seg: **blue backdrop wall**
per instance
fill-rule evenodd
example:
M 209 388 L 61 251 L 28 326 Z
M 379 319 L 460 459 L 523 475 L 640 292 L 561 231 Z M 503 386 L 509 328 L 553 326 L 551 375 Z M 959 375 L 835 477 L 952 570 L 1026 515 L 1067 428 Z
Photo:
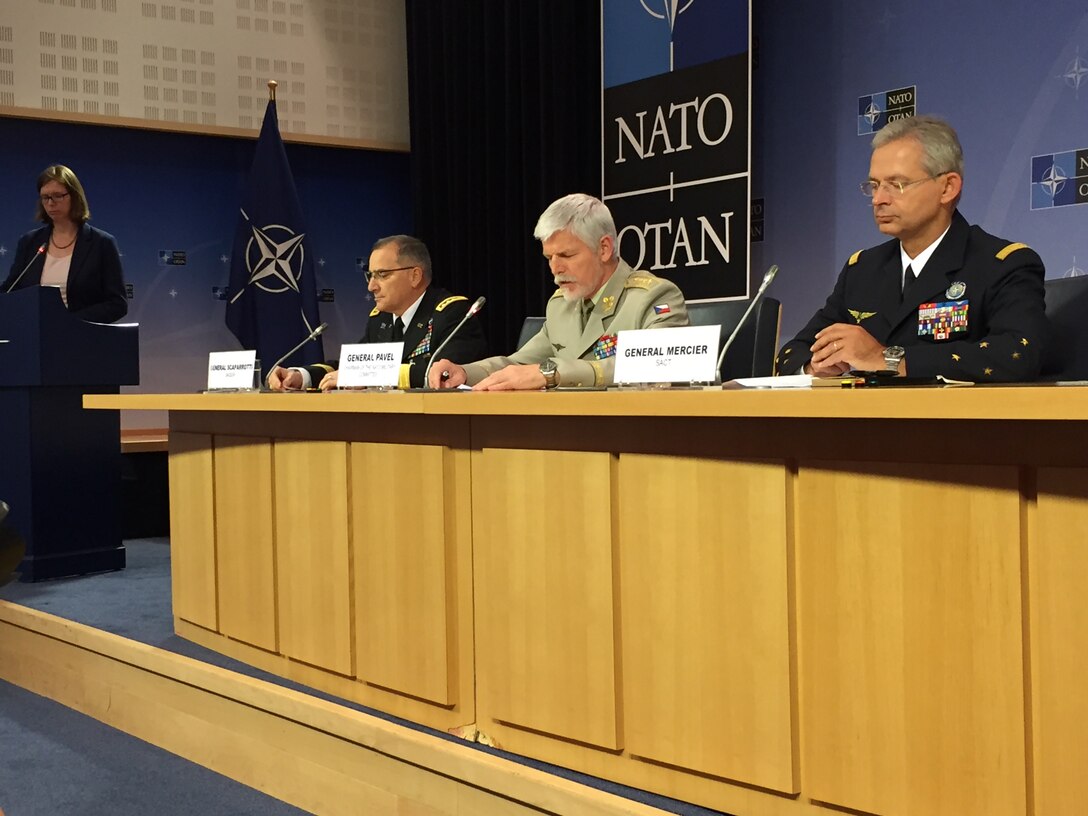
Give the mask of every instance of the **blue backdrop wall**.
M 1088 268 L 1088 206 L 1050 206 L 1046 191 L 1036 184 L 1036 209 L 1032 209 L 1032 158 L 1088 147 L 1088 6 L 1081 0 L 1032 3 L 1025 0 L 943 2 L 938 0 L 808 3 L 767 0 L 755 3 L 754 162 L 753 199 L 764 198 L 764 241 L 753 246 L 753 275 L 772 262 L 782 265 L 772 292 L 784 302 L 783 338 L 790 338 L 822 303 L 849 254 L 885 240 L 873 224 L 870 206 L 857 187 L 868 175 L 869 135 L 858 135 L 859 97 L 915 85 L 918 112 L 945 116 L 959 132 L 966 158 L 965 191 L 959 207 L 967 219 L 995 234 L 1032 245 L 1043 257 L 1049 278 Z M 1074 190 L 1066 186 L 1058 199 Z
M 180 134 L 0 117 L 0 269 L 10 269 L 18 236 L 35 226 L 36 175 L 51 162 L 71 165 L 83 183 L 91 207 L 93 224 L 115 235 L 121 249 L 126 280 L 134 289 L 125 321 L 141 323 L 141 391 L 158 392 L 196 391 L 206 382 L 207 352 L 240 347 L 224 323 L 225 302 L 213 297 L 213 287 L 226 287 L 229 274 L 228 261 L 243 187 L 252 162 L 255 140 Z M 361 335 L 372 304 L 356 262 L 380 236 L 412 230 L 408 158 L 406 154 L 288 144 L 287 150 L 309 229 L 311 250 L 317 258 L 317 289 L 333 289 L 334 301 L 320 303 L 321 318 L 331 324 L 324 343 L 327 357 L 337 356 L 341 342 L 354 342 Z M 125 416 L 126 426 L 165 425 L 164 416 Z M 166 265 L 159 260 L 162 250 L 185 251 L 185 265 Z

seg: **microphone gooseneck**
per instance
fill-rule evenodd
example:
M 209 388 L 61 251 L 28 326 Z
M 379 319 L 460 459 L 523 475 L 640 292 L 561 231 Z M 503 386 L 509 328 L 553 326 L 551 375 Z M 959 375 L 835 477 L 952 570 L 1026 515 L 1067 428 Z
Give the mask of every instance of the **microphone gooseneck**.
M 438 347 L 432 355 L 425 370 L 423 382 L 425 388 L 429 387 L 429 375 L 431 368 L 436 360 L 440 358 L 440 353 L 469 319 L 480 311 L 486 302 L 486 298 L 480 295 L 469 308 L 463 318 Z
M 18 275 L 9 287 L 5 290 L 5 294 L 13 291 L 30 267 L 46 250 L 48 245 L 48 241 L 39 246 L 37 250 L 30 260 Z
M 299 343 L 278 359 L 270 368 L 268 376 L 278 367 L 292 355 L 306 344 L 322 334 L 329 324 L 323 323 L 314 329 Z
M 721 370 L 726 354 L 756 305 L 761 299 L 780 268 L 776 265 L 772 265 L 765 274 L 758 290 L 723 346 L 717 361 L 715 379 L 716 384 L 721 384 Z

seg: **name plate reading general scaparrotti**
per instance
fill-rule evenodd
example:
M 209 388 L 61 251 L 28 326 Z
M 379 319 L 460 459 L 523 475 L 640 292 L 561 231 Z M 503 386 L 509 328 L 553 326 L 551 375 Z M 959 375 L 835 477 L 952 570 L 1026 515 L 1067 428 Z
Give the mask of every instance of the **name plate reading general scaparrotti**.
M 368 387 L 397 387 L 399 379 L 399 369 L 403 351 L 403 342 L 386 343 L 346 344 L 341 347 L 337 384 L 339 388 Z
M 626 331 L 618 333 L 614 381 L 620 384 L 714 382 L 720 327 L 715 325 Z
M 256 350 L 245 350 L 241 351 L 219 352 L 209 353 L 207 391 L 223 390 L 254 390 L 254 372 L 256 356 Z

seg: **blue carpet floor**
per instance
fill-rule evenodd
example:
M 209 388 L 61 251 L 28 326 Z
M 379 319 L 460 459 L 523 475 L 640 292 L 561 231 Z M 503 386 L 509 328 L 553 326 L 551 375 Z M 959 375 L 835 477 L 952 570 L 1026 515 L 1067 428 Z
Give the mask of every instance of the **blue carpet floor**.
M 449 735 L 340 699 L 261 671 L 180 638 L 173 633 L 169 563 L 169 540 L 164 538 L 126 540 L 128 566 L 124 571 L 32 584 L 14 583 L 0 589 L 0 598 L 224 668 L 291 688 L 394 722 L 484 751 L 683 816 L 728 816 L 715 811 L 648 793 L 476 744 L 469 744 Z M 21 811 L 5 807 L 4 745 L 2 720 L 5 716 L 4 698 L 0 694 L 0 807 L 7 816 L 34 816 L 38 814 L 97 813 L 113 811 Z M 156 816 L 168 813 L 250 813 L 246 810 L 196 809 L 182 811 L 157 811 Z M 270 810 L 253 812 L 279 813 Z M 302 812 L 290 809 L 282 812 Z

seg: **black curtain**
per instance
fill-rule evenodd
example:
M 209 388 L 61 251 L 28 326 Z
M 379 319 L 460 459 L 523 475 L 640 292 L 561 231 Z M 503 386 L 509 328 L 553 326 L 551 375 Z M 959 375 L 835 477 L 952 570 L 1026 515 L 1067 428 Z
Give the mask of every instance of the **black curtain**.
M 411 147 L 411 170 L 416 234 L 431 248 L 436 283 L 471 298 L 484 294 L 489 302 L 481 314 L 493 353 L 512 352 L 523 318 L 543 314 L 546 300 L 555 289 L 531 232 L 540 213 L 553 200 L 572 191 L 600 195 L 601 173 L 600 78 L 600 4 L 591 0 L 406 0 Z

